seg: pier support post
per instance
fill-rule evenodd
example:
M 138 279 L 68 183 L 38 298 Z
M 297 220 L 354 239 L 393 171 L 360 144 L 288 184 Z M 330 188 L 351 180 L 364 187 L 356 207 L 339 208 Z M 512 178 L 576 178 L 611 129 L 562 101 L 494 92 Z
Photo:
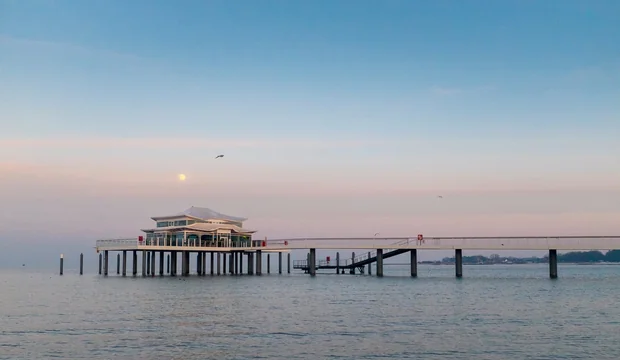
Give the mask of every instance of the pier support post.
M 270 255 L 272 255 L 268 253 L 267 256 L 267 274 L 270 274 Z
M 104 276 L 107 276 L 108 274 L 109 263 L 108 252 L 106 249 L 104 252 Z
M 200 275 L 205 276 L 206 274 L 206 268 L 207 254 L 206 252 L 202 252 L 202 274 Z
M 247 274 L 249 275 L 253 275 L 254 273 L 254 253 L 251 253 L 251 252 L 247 254 L 248 258 L 248 267 Z
M 168 254 L 167 257 L 167 269 L 166 273 L 169 274 L 170 274 L 171 268 L 171 263 L 170 254 Z
M 164 251 L 160 251 L 159 254 L 159 274 L 160 276 L 164 276 L 164 259 L 165 255 Z
M 309 272 L 311 276 L 316 276 L 316 250 L 315 248 L 311 248 L 310 250 L 309 257 L 309 261 L 308 265 L 309 269 Z
M 290 251 L 287 255 L 287 273 L 290 274 L 291 272 L 291 255 Z
M 225 276 L 226 273 L 227 263 L 227 255 L 228 254 L 224 253 L 222 255 L 223 264 L 222 265 L 222 272 Z
M 122 276 L 124 277 L 126 276 L 127 260 L 127 252 L 125 249 L 122 253 Z
M 198 253 L 197 254 L 196 271 L 198 276 L 202 275 L 201 262 L 202 264 L 202 255 L 200 252 Z
M 60 264 L 59 275 L 63 275 L 64 269 L 64 256 L 62 253 L 60 256 Z
M 351 266 L 350 270 L 350 274 L 355 274 L 355 267 L 353 266 Z M 352 252 L 352 259 L 351 257 L 352 261 L 351 264 L 354 264 L 355 260 L 355 252 Z
M 410 263 L 411 273 L 411 277 L 417 277 L 417 249 L 413 249 L 411 250 L 410 251 Z
M 138 262 L 137 252 L 138 251 L 134 250 L 132 256 L 132 274 L 134 277 L 137 276 L 137 272 L 138 266 L 137 268 Z
M 171 263 L 170 272 L 170 276 L 176 276 L 177 259 L 177 255 L 176 251 L 171 251 L 170 257 Z
M 144 274 L 145 276 L 150 275 L 151 263 L 150 265 L 151 259 L 150 252 L 146 251 L 145 250 L 146 258 L 146 273 Z
M 120 275 L 120 269 L 121 259 L 120 255 L 122 254 L 118 253 L 117 256 L 117 275 Z
M 280 252 L 278 253 L 279 269 L 279 274 L 282 274 L 282 252 Z
M 221 261 L 221 254 L 218 252 L 216 256 L 217 256 L 217 275 L 220 275 Z
M 369 263 L 368 266 L 368 275 L 372 275 L 372 263 Z M 371 252 L 368 252 L 368 259 L 372 258 L 371 257 Z
M 455 249 L 455 264 L 456 276 L 457 278 L 461 278 L 463 274 L 462 261 L 462 249 Z
M 336 274 L 340 274 L 340 261 L 339 252 L 337 252 L 336 255 Z
M 83 275 L 83 253 L 81 253 L 80 256 L 80 275 Z
M 98 272 L 100 276 L 102 273 L 102 255 L 100 252 L 99 257 L 99 267 Z
M 557 250 L 553 249 L 549 249 L 549 264 L 550 278 L 555 280 L 558 276 L 557 267 Z
M 210 275 L 214 276 L 214 252 L 210 252 Z
M 238 274 L 242 275 L 243 273 L 243 257 L 244 253 L 240 252 L 239 254 L 238 252 L 239 262 L 239 270 Z
M 156 253 L 157 252 L 153 251 L 151 253 L 151 276 L 155 276 L 156 268 Z
M 236 261 L 236 257 L 234 252 L 231 252 L 229 258 L 230 256 L 230 262 L 229 271 L 231 275 L 235 275 L 236 273 L 236 268 L 237 266 Z
M 257 250 L 256 253 L 256 275 L 262 275 L 262 252 L 261 250 Z
M 377 249 L 376 256 L 377 261 L 376 269 L 377 277 L 383 277 L 383 249 Z
M 147 264 L 147 252 L 143 250 L 142 253 L 142 276 L 146 276 Z

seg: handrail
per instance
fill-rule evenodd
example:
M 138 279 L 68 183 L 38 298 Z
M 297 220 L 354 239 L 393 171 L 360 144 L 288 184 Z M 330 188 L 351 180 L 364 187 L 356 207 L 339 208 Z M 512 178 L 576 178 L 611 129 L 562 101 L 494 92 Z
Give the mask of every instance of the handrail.
M 362 254 L 352 259 L 346 259 L 344 265 L 346 266 L 353 265 L 357 263 L 377 256 L 377 251 L 375 250 L 368 253 Z M 407 245 L 410 243 L 410 239 L 408 237 L 407 239 L 396 242 L 397 243 L 389 244 L 392 246 L 400 246 Z M 384 249 L 387 251 L 385 252 L 390 251 L 394 249 Z

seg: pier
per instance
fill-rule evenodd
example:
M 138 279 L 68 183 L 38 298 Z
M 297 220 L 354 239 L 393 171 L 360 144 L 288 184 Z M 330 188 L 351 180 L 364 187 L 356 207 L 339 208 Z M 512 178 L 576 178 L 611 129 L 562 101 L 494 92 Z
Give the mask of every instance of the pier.
M 100 252 L 99 273 L 108 274 L 109 252 L 132 252 L 133 264 L 133 275 L 137 276 L 137 253 L 142 252 L 142 276 L 154 276 L 156 272 L 156 257 L 159 256 L 159 275 L 164 275 L 164 257 L 173 265 L 167 267 L 167 273 L 172 276 L 176 276 L 178 258 L 181 257 L 181 276 L 190 275 L 190 260 L 195 253 L 196 263 L 196 274 L 206 276 L 206 259 L 210 258 L 210 275 L 228 274 L 239 275 L 243 273 L 244 258 L 247 265 L 246 271 L 247 275 L 259 275 L 271 273 L 271 255 L 278 256 L 278 275 L 283 273 L 283 254 L 287 253 L 287 274 L 293 269 L 301 270 L 312 276 L 316 275 L 318 270 L 332 270 L 339 274 L 357 274 L 371 273 L 371 264 L 375 265 L 377 277 L 383 276 L 384 260 L 399 255 L 409 253 L 411 277 L 417 277 L 418 252 L 426 250 L 452 250 L 455 255 L 455 274 L 457 278 L 463 277 L 463 251 L 478 250 L 548 250 L 549 278 L 558 278 L 557 259 L 557 251 L 600 250 L 620 250 L 620 236 L 580 236 L 480 237 L 425 237 L 418 235 L 414 237 L 391 238 L 302 238 L 251 240 L 244 246 L 211 246 L 205 243 L 165 244 L 156 241 L 148 242 L 140 238 L 100 240 L 96 242 L 97 251 Z M 367 250 L 357 257 L 353 251 L 350 257 L 342 257 L 339 251 L 335 255 L 333 260 L 316 260 L 316 249 L 321 250 Z M 295 250 L 307 250 L 306 260 L 296 260 L 291 263 L 291 253 Z M 123 263 L 119 264 L 120 256 L 117 256 L 117 273 L 120 266 L 126 269 L 126 256 L 122 255 Z M 263 259 L 266 255 L 267 268 L 263 271 Z
M 96 241 L 96 250 L 99 254 L 99 274 L 109 275 L 110 252 L 116 252 L 116 275 L 127 276 L 127 251 L 132 256 L 132 276 L 138 276 L 138 255 L 141 254 L 141 276 L 165 275 L 176 276 L 180 259 L 181 276 L 188 276 L 194 268 L 196 275 L 207 276 L 207 259 L 209 259 L 209 275 L 239 275 L 244 273 L 243 263 L 247 264 L 245 273 L 253 275 L 271 274 L 271 255 L 277 256 L 278 274 L 283 274 L 283 254 L 287 254 L 287 273 L 291 273 L 291 269 L 298 269 L 314 277 L 318 270 L 330 270 L 340 274 L 357 274 L 372 273 L 371 265 L 375 264 L 376 276 L 383 277 L 384 260 L 403 254 L 410 253 L 411 277 L 417 277 L 418 252 L 426 250 L 450 250 L 454 252 L 455 266 L 455 277 L 463 277 L 463 251 L 480 250 L 548 250 L 549 278 L 558 278 L 557 251 L 594 250 L 620 250 L 620 236 L 541 236 L 513 237 L 428 237 L 420 234 L 410 237 L 358 238 L 354 237 L 320 238 L 253 239 L 254 230 L 244 229 L 243 224 L 245 218 L 227 215 L 205 208 L 193 207 L 172 215 L 152 217 L 156 227 L 141 230 L 145 235 L 132 238 L 106 239 Z M 317 260 L 316 250 L 335 250 L 334 259 Z M 307 250 L 306 260 L 296 260 L 291 264 L 291 251 Z M 339 251 L 352 250 L 351 256 L 341 257 Z M 356 256 L 354 250 L 361 250 L 362 254 Z M 264 256 L 267 269 L 262 269 Z M 196 259 L 192 268 L 192 258 Z

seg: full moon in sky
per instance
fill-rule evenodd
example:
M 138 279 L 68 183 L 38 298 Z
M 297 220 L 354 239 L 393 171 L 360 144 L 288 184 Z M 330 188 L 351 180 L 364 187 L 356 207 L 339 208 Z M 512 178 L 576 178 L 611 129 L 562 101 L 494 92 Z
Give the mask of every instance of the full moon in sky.
M 180 174 L 179 173 L 178 178 L 181 181 L 185 181 L 186 179 L 186 175 L 184 174 Z

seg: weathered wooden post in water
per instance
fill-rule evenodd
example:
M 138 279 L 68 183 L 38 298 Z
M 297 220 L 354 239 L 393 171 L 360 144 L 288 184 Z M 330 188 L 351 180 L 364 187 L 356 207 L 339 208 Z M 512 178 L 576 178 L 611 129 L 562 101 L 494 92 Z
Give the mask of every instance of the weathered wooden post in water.
M 250 253 L 252 252 L 248 253 L 248 269 L 247 274 L 249 275 L 253 275 L 254 273 L 254 253 Z
M 291 272 L 291 255 L 290 251 L 287 255 L 287 273 L 290 274 Z
M 282 274 L 282 252 L 280 252 L 278 253 L 279 267 L 279 274 Z
M 137 276 L 138 270 L 137 271 L 138 267 L 137 268 L 138 261 L 137 252 L 135 249 L 132 253 L 132 274 L 134 277 Z
M 210 275 L 214 276 L 214 252 L 210 252 Z
M 127 260 L 127 252 L 125 249 L 122 253 L 122 276 L 124 277 L 126 276 Z
M 270 255 L 268 252 L 267 257 L 267 274 L 270 274 Z
M 100 276 L 102 273 L 102 255 L 100 252 L 99 257 L 99 265 L 98 272 Z
M 549 262 L 550 278 L 555 280 L 558 276 L 557 267 L 557 250 L 554 249 L 550 249 L 549 252 L 549 258 L 548 256 Z
M 462 249 L 455 249 L 455 264 L 456 276 L 457 278 L 461 278 L 463 274 L 462 261 Z
M 120 275 L 120 254 L 121 253 L 117 254 L 117 275 Z
M 372 263 L 369 263 L 368 266 L 368 275 L 372 275 L 372 267 L 371 269 Z M 368 252 L 368 259 L 372 258 L 371 257 L 371 252 Z
M 60 275 L 63 275 L 64 259 L 64 254 L 60 254 Z
M 83 275 L 83 253 L 81 253 L 80 256 L 80 275 Z

